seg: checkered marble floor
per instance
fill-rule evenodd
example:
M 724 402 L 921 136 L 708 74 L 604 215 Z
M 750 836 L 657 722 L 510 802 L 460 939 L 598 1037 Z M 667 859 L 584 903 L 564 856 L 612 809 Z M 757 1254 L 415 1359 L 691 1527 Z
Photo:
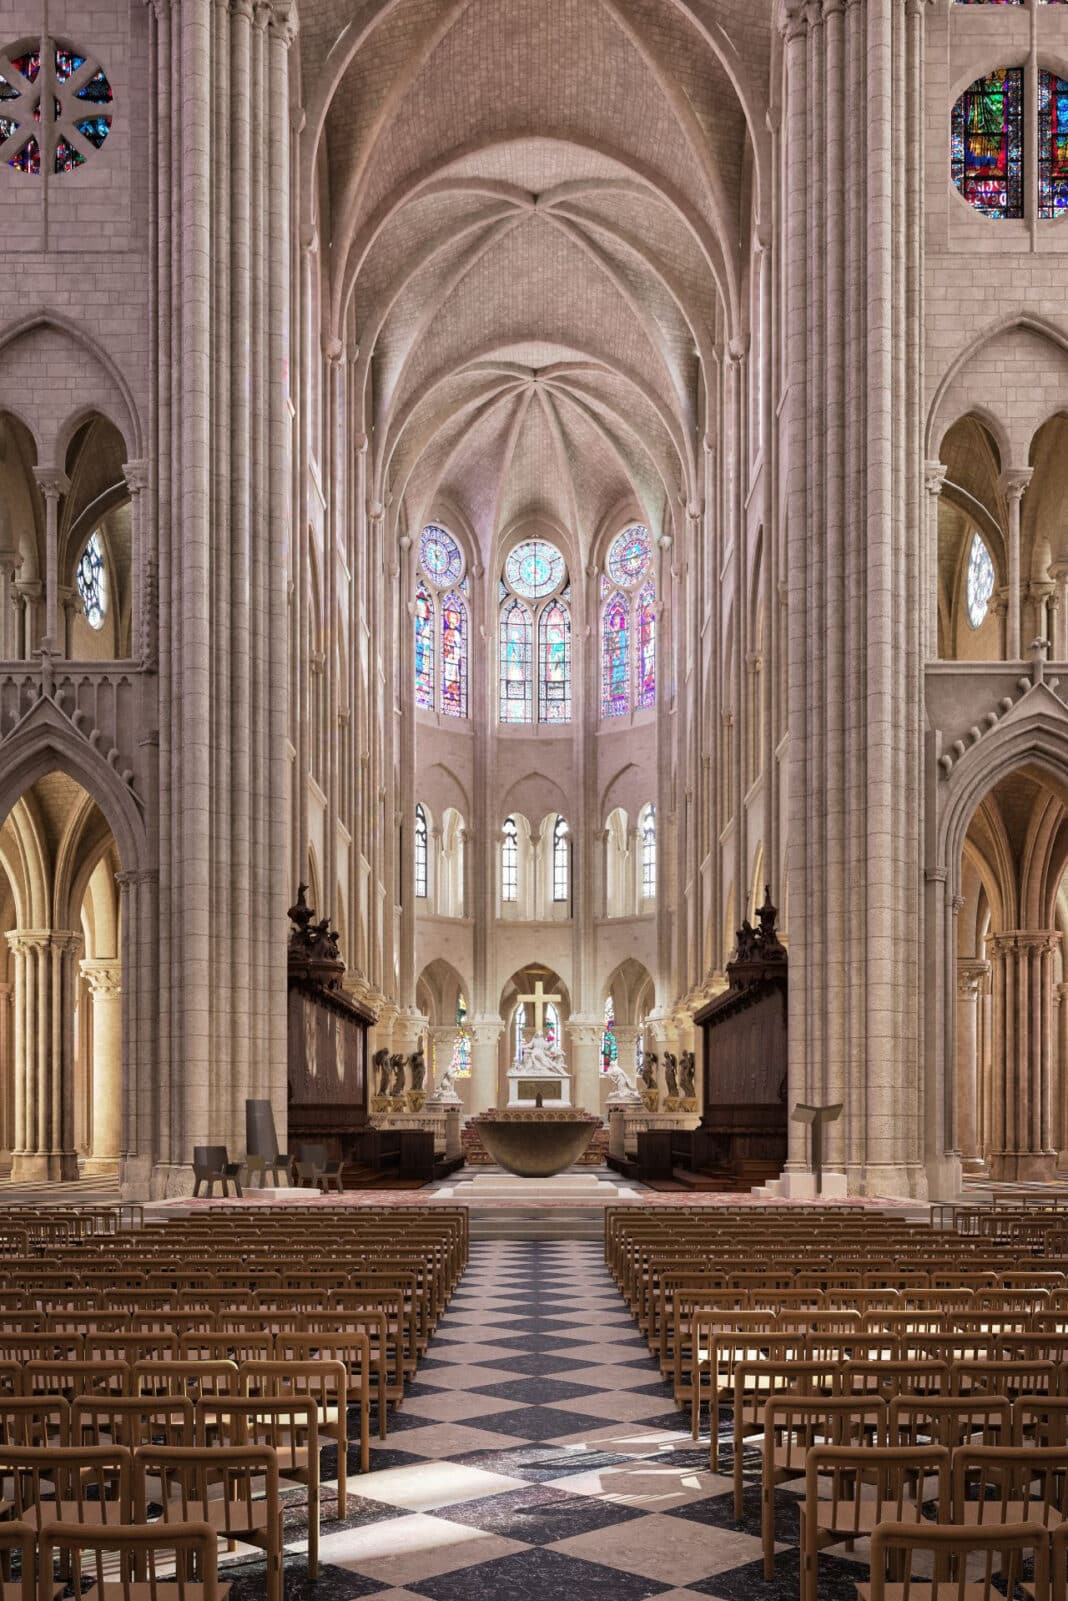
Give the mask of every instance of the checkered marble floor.
M 391 1415 L 389 1439 L 372 1452 L 372 1472 L 360 1476 L 353 1456 L 347 1518 L 336 1519 L 336 1481 L 325 1494 L 319 1581 L 307 1583 L 299 1491 L 287 1507 L 286 1601 L 342 1601 L 369 1595 L 384 1601 L 615 1601 L 694 1601 L 703 1596 L 729 1601 L 797 1601 L 798 1484 L 778 1491 L 776 1578 L 765 1585 L 761 1562 L 757 1452 L 751 1453 L 744 1522 L 735 1524 L 730 1478 L 709 1472 L 707 1439 L 695 1446 L 604 1266 L 601 1244 L 583 1241 L 484 1241 L 473 1243 L 470 1265 L 400 1411 Z M 821 1557 L 820 1601 L 852 1601 L 862 1568 L 835 1554 Z M 262 1563 L 243 1557 L 225 1569 L 233 1601 L 262 1601 L 265 1591 Z

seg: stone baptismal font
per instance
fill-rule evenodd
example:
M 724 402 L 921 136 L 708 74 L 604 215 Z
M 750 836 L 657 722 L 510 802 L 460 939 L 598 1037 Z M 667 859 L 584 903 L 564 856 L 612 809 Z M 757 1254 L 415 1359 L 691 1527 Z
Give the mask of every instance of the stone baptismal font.
M 520 1177 L 543 1178 L 562 1171 L 580 1158 L 602 1119 L 571 1104 L 571 1075 L 562 1052 L 547 1039 L 540 1026 L 524 1045 L 520 1059 L 508 1072 L 509 1102 L 505 1109 L 485 1111 L 472 1120 L 488 1155 L 505 1170 Z

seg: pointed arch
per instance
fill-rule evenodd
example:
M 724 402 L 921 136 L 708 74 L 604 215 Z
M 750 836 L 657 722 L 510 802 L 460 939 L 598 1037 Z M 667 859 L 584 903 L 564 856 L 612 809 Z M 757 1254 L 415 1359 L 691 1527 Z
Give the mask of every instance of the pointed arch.
M 539 721 L 545 723 L 566 723 L 571 721 L 572 709 L 571 664 L 571 623 L 569 609 L 564 601 L 556 599 L 542 610 L 539 621 Z
M 520 600 L 513 598 L 505 603 L 500 611 L 499 634 L 500 719 L 501 723 L 528 723 L 533 721 L 533 620 L 530 612 Z
M 433 711 L 435 702 L 435 611 L 433 598 L 427 585 L 420 581 L 417 586 L 414 605 L 414 689 L 416 706 L 420 709 Z
M 630 711 L 630 609 L 625 596 L 618 592 L 610 597 L 602 614 L 602 716 L 607 718 L 625 715 Z
M 656 699 L 656 595 L 654 580 L 650 579 L 639 595 L 637 606 L 636 676 L 636 708 L 640 710 L 654 707 Z
M 466 605 L 460 593 L 451 591 L 441 604 L 440 691 L 442 712 L 447 715 L 464 718 L 468 717 L 468 618 Z

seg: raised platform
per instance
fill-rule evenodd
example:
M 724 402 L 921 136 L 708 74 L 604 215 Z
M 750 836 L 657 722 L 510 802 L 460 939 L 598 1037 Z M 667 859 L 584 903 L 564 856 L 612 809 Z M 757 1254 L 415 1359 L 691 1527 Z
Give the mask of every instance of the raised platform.
M 638 1187 L 632 1187 L 606 1175 L 569 1171 L 542 1178 L 525 1178 L 495 1170 L 435 1187 L 435 1198 L 474 1207 L 538 1208 L 546 1205 L 565 1207 L 598 1207 L 642 1200 L 645 1193 Z

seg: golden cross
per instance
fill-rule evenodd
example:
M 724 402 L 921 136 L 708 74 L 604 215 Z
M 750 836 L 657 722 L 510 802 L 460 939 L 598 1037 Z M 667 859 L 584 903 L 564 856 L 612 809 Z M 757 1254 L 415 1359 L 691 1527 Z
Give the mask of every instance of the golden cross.
M 543 981 L 539 978 L 535 983 L 533 993 L 516 997 L 519 1002 L 532 1004 L 534 1013 L 534 1028 L 536 1033 L 544 1032 L 545 1010 L 548 1004 L 561 1002 L 563 997 L 559 994 L 545 994 Z

